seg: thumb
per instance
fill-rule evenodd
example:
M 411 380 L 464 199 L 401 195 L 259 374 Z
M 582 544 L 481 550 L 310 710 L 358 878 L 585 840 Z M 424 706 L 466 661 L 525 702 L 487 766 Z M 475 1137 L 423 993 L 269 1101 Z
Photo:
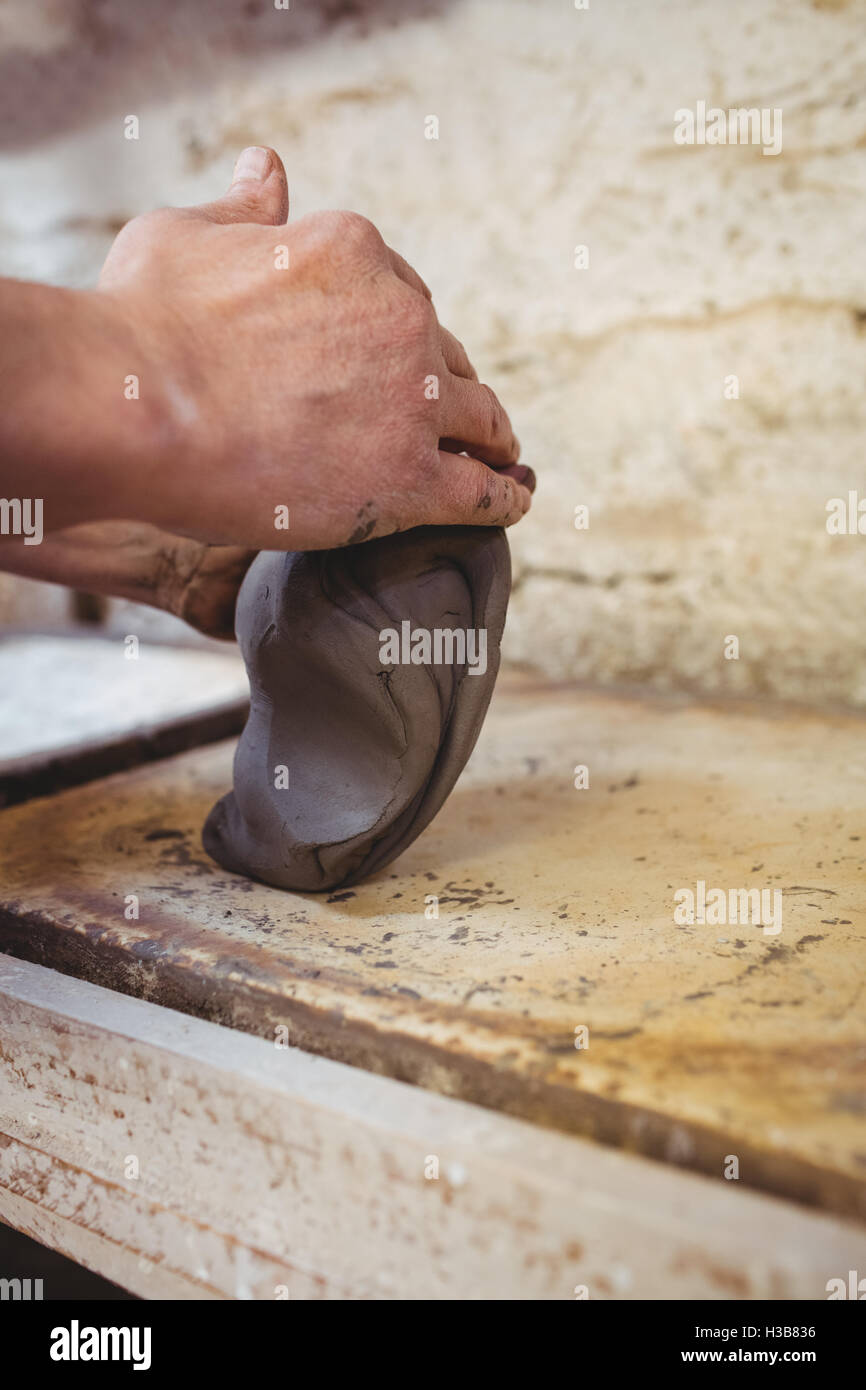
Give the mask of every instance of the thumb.
M 237 159 L 230 188 L 224 197 L 194 209 L 197 215 L 217 223 L 248 222 L 269 225 L 284 224 L 288 219 L 289 199 L 286 175 L 283 164 L 276 152 L 267 147 L 252 146 L 244 149 Z

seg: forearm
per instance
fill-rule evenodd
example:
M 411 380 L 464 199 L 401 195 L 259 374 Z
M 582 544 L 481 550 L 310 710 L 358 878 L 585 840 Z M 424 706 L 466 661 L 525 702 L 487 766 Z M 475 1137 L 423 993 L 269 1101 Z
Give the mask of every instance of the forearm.
M 156 607 L 176 616 L 210 636 L 229 640 L 233 636 L 235 602 L 239 586 L 255 552 L 241 548 L 209 546 L 195 540 L 174 536 L 148 524 L 110 521 L 79 526 L 47 535 L 40 545 L 29 546 L 21 539 L 0 540 L 0 569 L 29 578 L 64 584 L 83 591 L 122 598 Z
M 126 515 L 149 519 L 148 498 L 157 487 L 155 437 L 159 429 L 157 402 L 146 395 L 149 373 L 134 335 L 116 312 L 110 296 L 0 279 L 0 494 L 7 499 L 42 499 L 43 530 L 49 532 L 83 522 Z M 139 380 L 138 399 L 130 398 L 124 381 L 132 375 Z
M 46 535 L 41 544 L 30 546 L 20 539 L 0 541 L 0 570 L 27 578 L 62 584 L 85 592 L 117 597 L 172 610 L 177 600 L 179 558 L 186 543 L 149 526 L 132 523 L 98 522 L 78 526 Z

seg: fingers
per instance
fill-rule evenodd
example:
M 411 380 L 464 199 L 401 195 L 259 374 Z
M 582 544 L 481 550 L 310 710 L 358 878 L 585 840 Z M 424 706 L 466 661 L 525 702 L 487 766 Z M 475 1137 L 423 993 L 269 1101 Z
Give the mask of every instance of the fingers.
M 224 546 L 202 546 L 192 542 L 180 542 L 177 547 L 176 571 L 172 591 L 171 611 L 193 627 L 209 636 L 224 640 L 233 640 L 235 609 L 239 589 L 248 568 L 257 554 L 255 550 Z
M 516 463 L 507 466 L 495 469 L 498 474 L 509 477 L 528 490 L 530 494 L 534 494 L 537 483 L 536 476 L 533 469 L 527 465 Z
M 477 375 L 462 344 L 447 329 L 439 325 L 440 343 L 445 361 L 449 371 L 455 375 L 477 381 Z M 390 247 L 386 247 L 392 270 L 405 283 L 423 295 L 429 301 L 433 301 L 430 289 L 410 264 Z
M 441 439 L 423 503 L 424 512 L 410 524 L 484 524 L 508 526 L 519 520 L 529 508 L 536 483 L 534 470 L 518 463 L 520 448 L 506 413 L 491 388 L 478 382 L 478 377 L 461 342 L 448 330 L 439 324 L 440 347 L 450 375 L 441 423 L 448 436 Z M 399 253 L 386 246 L 391 269 L 405 283 L 429 300 L 433 299 L 428 286 Z M 471 450 L 476 457 L 462 457 L 463 449 Z
M 477 382 L 478 377 L 461 342 L 446 329 L 440 325 L 440 344 L 447 367 L 453 375 L 468 379 Z
M 536 491 L 537 480 L 533 469 L 527 465 L 518 463 L 507 465 L 484 465 L 495 469 L 498 474 L 509 477 L 524 487 L 532 494 Z M 453 454 L 462 454 L 466 449 L 462 442 L 449 439 L 439 439 L 439 452 L 445 452 Z
M 477 459 L 439 450 L 428 476 L 428 484 L 419 500 L 419 515 L 412 521 L 412 525 L 437 524 L 489 525 L 509 526 L 519 521 L 531 506 L 531 491 L 507 473 L 491 469 Z
M 495 394 L 489 386 L 459 375 L 450 375 L 443 384 L 440 419 L 441 435 L 451 441 L 456 441 L 479 459 L 494 466 L 510 465 L 518 461 L 520 449 L 519 443 L 513 433 L 508 416 Z
M 219 223 L 243 222 L 267 225 L 282 225 L 288 220 L 289 198 L 285 169 L 278 155 L 271 148 L 254 146 L 242 150 L 236 163 L 230 188 L 224 196 L 216 201 L 187 210 L 206 220 Z

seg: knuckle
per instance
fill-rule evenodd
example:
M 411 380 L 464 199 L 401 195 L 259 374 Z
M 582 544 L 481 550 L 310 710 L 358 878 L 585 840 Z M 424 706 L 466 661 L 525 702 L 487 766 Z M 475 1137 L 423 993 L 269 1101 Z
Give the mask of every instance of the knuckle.
M 413 267 L 408 267 L 413 277 L 412 286 L 432 307 L 432 292 L 430 288 L 420 275 L 411 268 Z
M 422 493 L 429 485 L 432 474 L 438 469 L 439 462 L 438 455 L 427 434 L 423 429 L 404 422 L 404 428 L 401 436 L 399 482 L 400 487 L 411 494 Z
M 159 209 L 146 212 L 132 219 L 123 226 L 115 237 L 99 276 L 99 283 L 103 286 L 132 270 L 141 270 L 158 257 L 166 238 L 166 233 L 177 224 L 180 215 L 176 209 Z
M 347 269 L 356 271 L 359 263 L 373 265 L 384 257 L 384 242 L 373 224 L 362 215 L 346 210 L 325 210 L 309 214 L 292 225 L 293 248 L 299 260 L 314 266 L 325 266 L 330 274 L 344 274 Z
M 399 464 L 394 476 L 394 483 L 403 495 L 420 498 L 432 491 L 438 492 L 442 485 L 442 471 L 437 446 L 438 440 L 419 424 L 404 422 L 403 431 L 398 436 L 402 441 L 398 452 Z
M 503 493 L 501 507 L 501 524 L 508 525 L 520 518 L 523 510 L 520 504 L 517 486 L 510 477 L 506 477 L 502 479 Z
M 507 422 L 504 409 L 495 393 L 489 385 L 483 384 L 481 388 L 484 394 L 484 420 L 491 437 L 497 437 L 505 431 Z
M 331 234 L 344 245 L 357 250 L 377 249 L 384 245 L 381 236 L 372 222 L 361 214 L 348 210 L 340 210 L 330 214 Z
M 434 315 L 430 304 L 420 293 L 383 267 L 375 275 L 378 308 L 370 319 L 371 333 L 381 335 L 381 341 L 393 351 L 399 349 L 403 354 L 397 373 L 408 380 L 414 378 L 419 368 L 419 357 L 427 366 L 426 371 L 439 373 L 442 358 L 434 348 Z
M 460 339 L 456 340 L 462 366 L 467 373 L 470 380 L 478 382 L 478 375 L 473 365 L 463 342 Z
M 131 243 L 145 242 L 165 229 L 175 218 L 175 210 L 165 208 L 148 211 L 135 217 L 125 224 L 118 234 L 117 241 L 122 240 L 124 244 Z
M 251 189 L 243 185 L 234 190 L 229 205 L 216 204 L 214 212 L 219 221 L 229 223 L 237 223 L 240 215 L 242 220 L 246 218 L 253 219 L 262 211 L 263 199 L 260 189 L 254 185 Z
M 467 480 L 469 500 L 473 513 L 477 513 L 480 519 L 487 520 L 487 516 L 494 507 L 498 507 L 498 496 L 495 477 L 491 471 L 481 467 L 472 470 L 471 476 Z
M 423 295 L 399 281 L 402 287 L 396 302 L 396 310 L 401 326 L 408 337 L 427 336 L 433 318 L 430 304 Z

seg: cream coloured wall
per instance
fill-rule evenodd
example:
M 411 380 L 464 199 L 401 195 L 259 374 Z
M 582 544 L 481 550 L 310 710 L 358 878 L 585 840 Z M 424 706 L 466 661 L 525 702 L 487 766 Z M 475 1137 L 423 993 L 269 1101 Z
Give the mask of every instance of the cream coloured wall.
M 164 202 L 194 202 L 220 193 L 243 143 L 273 143 L 287 163 L 296 215 L 324 206 L 349 206 L 369 215 L 430 283 L 439 312 L 504 399 L 540 481 L 532 514 L 512 535 L 516 582 L 505 646 L 509 659 L 586 680 L 866 704 L 866 536 L 828 536 L 827 499 L 866 491 L 866 4 L 792 0 L 594 0 L 581 12 L 568 0 L 454 0 L 454 4 L 300 4 L 282 13 L 262 3 L 45 6 L 6 1 L 1 7 L 0 265 L 4 272 L 70 284 L 91 284 L 115 228 L 131 215 Z M 782 153 L 766 157 L 758 146 L 675 145 L 674 110 L 698 103 L 782 110 Z M 0 608 L 14 613 L 19 586 L 3 581 Z M 140 116 L 140 140 L 123 139 L 123 116 Z M 574 507 L 589 506 L 589 530 L 574 530 Z M 575 269 L 575 245 L 588 246 L 589 268 Z M 739 660 L 724 659 L 726 637 L 739 638 Z M 425 139 L 427 116 L 438 116 L 439 139 Z M 738 377 L 739 399 L 724 397 L 729 377 Z

